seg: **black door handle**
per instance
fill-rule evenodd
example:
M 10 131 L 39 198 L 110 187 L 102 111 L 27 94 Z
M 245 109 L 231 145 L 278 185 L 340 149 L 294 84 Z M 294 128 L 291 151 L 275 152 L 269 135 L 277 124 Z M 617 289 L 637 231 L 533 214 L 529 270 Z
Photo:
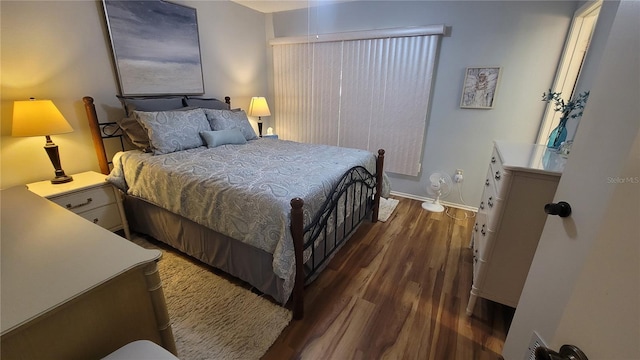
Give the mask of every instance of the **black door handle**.
M 588 360 L 585 354 L 577 347 L 573 345 L 562 345 L 559 352 L 556 352 L 545 347 L 538 347 L 535 351 L 535 359 L 538 360 Z
M 571 215 L 572 209 L 571 211 L 571 207 L 567 202 L 561 201 L 557 203 L 550 203 L 545 205 L 544 209 L 545 213 L 549 214 L 550 215 L 557 215 L 561 217 L 567 217 Z

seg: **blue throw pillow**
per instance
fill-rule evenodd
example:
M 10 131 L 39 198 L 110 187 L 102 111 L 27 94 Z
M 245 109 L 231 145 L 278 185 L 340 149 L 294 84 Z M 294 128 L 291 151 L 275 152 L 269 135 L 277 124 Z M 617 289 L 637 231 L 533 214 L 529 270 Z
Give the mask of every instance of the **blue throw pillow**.
M 232 129 L 213 131 L 206 131 L 200 132 L 201 137 L 203 138 L 206 143 L 208 148 L 212 148 L 223 145 L 228 144 L 244 144 L 247 142 L 244 135 L 242 133 L 237 127 Z

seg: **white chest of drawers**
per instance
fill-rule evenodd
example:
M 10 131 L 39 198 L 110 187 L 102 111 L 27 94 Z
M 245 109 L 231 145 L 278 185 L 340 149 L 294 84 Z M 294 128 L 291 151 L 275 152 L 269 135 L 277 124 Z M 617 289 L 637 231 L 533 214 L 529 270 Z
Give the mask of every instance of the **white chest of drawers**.
M 113 186 L 105 181 L 106 175 L 90 171 L 72 175 L 73 181 L 61 184 L 53 184 L 49 181 L 44 181 L 28 184 L 27 187 L 30 191 L 48 199 L 65 208 L 102 227 L 112 231 L 123 230 L 126 238 L 130 240 L 130 234 L 120 195 Z
M 544 211 L 544 205 L 552 201 L 566 160 L 556 153 L 547 149 L 544 145 L 525 144 L 496 141 L 487 172 L 483 193 L 471 238 L 471 243 L 473 254 L 473 281 L 466 313 L 472 316 L 477 296 L 513 307 L 517 305 L 525 281 L 547 216 Z

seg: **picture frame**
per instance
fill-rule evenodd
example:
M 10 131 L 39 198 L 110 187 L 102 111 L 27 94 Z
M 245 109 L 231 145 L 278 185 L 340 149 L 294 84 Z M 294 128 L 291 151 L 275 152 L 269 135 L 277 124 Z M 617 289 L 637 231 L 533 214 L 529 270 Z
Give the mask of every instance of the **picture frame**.
M 493 109 L 501 72 L 501 67 L 495 66 L 486 66 L 484 67 L 467 67 L 465 71 L 460 107 L 470 109 Z
M 120 94 L 125 96 L 182 95 L 204 95 L 204 86 L 196 9 L 182 5 L 161 0 L 143 1 L 131 1 L 103 0 L 103 6 L 111 43 L 113 58 L 119 82 Z

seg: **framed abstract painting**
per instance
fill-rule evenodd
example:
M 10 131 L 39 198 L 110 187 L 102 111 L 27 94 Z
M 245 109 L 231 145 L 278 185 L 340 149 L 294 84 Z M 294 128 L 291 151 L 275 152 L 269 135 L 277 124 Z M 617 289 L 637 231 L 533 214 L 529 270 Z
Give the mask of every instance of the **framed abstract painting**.
M 121 95 L 167 95 L 171 94 L 190 95 L 203 94 L 204 90 L 196 9 L 181 5 L 159 0 L 147 1 L 129 1 L 103 0 L 103 3 Z

